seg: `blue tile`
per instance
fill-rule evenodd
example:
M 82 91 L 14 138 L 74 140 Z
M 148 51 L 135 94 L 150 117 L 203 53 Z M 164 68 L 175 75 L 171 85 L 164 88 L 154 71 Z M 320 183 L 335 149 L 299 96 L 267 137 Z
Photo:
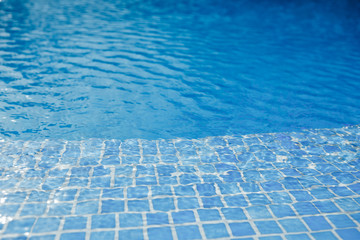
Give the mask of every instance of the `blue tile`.
M 71 170 L 71 177 L 89 177 L 89 172 L 91 169 L 91 167 L 73 167 Z
M 14 220 L 10 221 L 5 231 L 5 234 L 15 234 L 15 233 L 19 234 L 23 234 L 30 231 L 35 221 L 35 218 L 23 218 L 25 219 Z
M 335 240 L 339 239 L 336 237 L 335 236 L 332 232 L 328 231 L 324 232 L 319 232 L 311 233 L 312 236 L 317 240 L 324 240 L 322 239 L 331 240 Z
M 175 209 L 174 202 L 175 201 L 171 198 L 162 198 L 158 199 L 153 199 L 152 202 L 154 210 L 163 211 L 167 211 Z
M 86 200 L 99 199 L 100 197 L 101 190 L 99 189 L 88 189 L 84 188 L 80 190 L 80 192 L 79 196 L 77 200 L 80 201 Z
M 182 197 L 177 199 L 178 203 L 178 208 L 181 209 L 194 209 L 199 208 L 199 203 L 197 198 L 193 197 Z
M 200 178 L 198 176 L 194 174 L 183 174 L 179 177 L 180 179 L 180 183 L 186 185 L 186 184 L 199 183 L 201 182 Z
M 229 223 L 229 225 L 231 229 L 231 231 L 234 236 L 244 236 L 255 235 L 255 233 L 253 229 L 249 223 L 247 222 L 237 223 L 237 222 L 235 223 Z
M 303 218 L 306 223 L 310 228 L 312 231 L 316 231 L 332 229 L 332 228 L 329 224 L 324 217 L 320 216 L 312 216 L 308 217 L 303 217 Z
M 269 236 L 265 237 L 259 237 L 259 240 L 280 240 L 284 239 L 280 236 Z
M 128 200 L 128 211 L 142 212 L 149 211 L 150 209 L 149 205 L 149 201 L 147 200 Z
M 256 226 L 261 234 L 271 234 L 282 233 L 282 231 L 278 225 L 275 221 L 256 221 L 254 222 Z
M 360 211 L 360 207 L 353 199 L 349 198 L 345 198 L 341 199 L 335 199 L 334 201 L 345 211 Z
M 157 171 L 159 176 L 173 176 L 171 175 L 177 171 L 175 167 L 170 165 L 157 165 Z
M 54 200 L 61 201 L 73 201 L 75 198 L 76 192 L 77 194 L 77 189 L 70 189 L 68 190 L 60 190 L 56 191 L 54 196 Z
M 161 158 L 162 162 L 167 163 L 177 163 L 179 160 L 176 156 L 172 155 L 162 155 Z
M 313 202 L 316 207 L 323 213 L 327 213 L 340 212 L 340 210 L 336 207 L 334 203 L 328 200 L 326 201 L 317 201 Z
M 340 182 L 346 184 L 348 184 L 352 183 L 357 180 L 353 175 L 347 172 L 335 172 L 331 174 Z
M 272 218 L 272 216 L 265 206 L 253 206 L 246 208 L 246 209 L 252 220 L 253 219 L 259 219 L 268 218 Z
M 227 183 L 225 184 L 221 183 L 216 184 L 218 185 L 222 194 L 234 194 L 239 193 L 241 192 L 239 188 L 236 183 Z
M 343 228 L 352 227 L 356 227 L 356 224 L 346 215 L 343 214 L 339 215 L 327 215 L 327 217 L 336 227 L 337 228 Z
M 320 199 L 329 199 L 334 197 L 335 195 L 330 192 L 330 191 L 326 189 L 328 188 L 320 187 L 322 188 L 318 188 L 310 190 L 310 192 L 315 198 Z
M 227 220 L 247 220 L 247 218 L 242 209 L 240 208 L 222 208 L 221 210 L 223 214 Z
M 248 206 L 248 204 L 246 200 L 243 195 L 234 195 L 232 196 L 225 196 L 224 199 L 226 202 L 228 206 Z
M 102 201 L 102 205 L 101 212 L 104 213 L 122 212 L 124 212 L 124 201 L 122 200 L 104 200 Z
M 336 232 L 342 239 L 351 240 L 356 240 L 360 239 L 360 232 L 355 228 L 352 228 L 348 229 L 340 229 L 336 230 Z
M 149 175 L 150 176 L 154 176 L 155 174 L 155 170 L 153 165 L 137 165 L 136 168 L 136 173 L 135 175 L 136 177 Z
M 353 213 L 355 214 L 351 214 L 351 217 L 355 219 L 359 224 L 360 222 L 360 213 Z
M 194 225 L 190 225 L 186 226 L 177 226 L 175 227 L 177 235 L 179 240 L 187 240 L 198 239 L 202 239 L 200 232 L 198 228 L 198 226 Z
M 87 178 L 70 178 L 68 185 L 70 187 L 86 187 L 88 185 L 89 179 Z
M 32 231 L 33 233 L 37 233 L 48 232 L 57 231 L 59 227 L 60 223 L 60 218 L 54 218 L 48 217 L 46 218 L 39 218 L 35 224 L 35 225 Z
M 152 195 L 153 196 L 159 196 L 168 195 L 172 195 L 172 191 L 170 186 L 168 185 L 164 185 L 162 186 L 153 186 L 151 187 Z
M 215 167 L 209 164 L 204 164 L 206 165 L 199 165 L 198 167 L 200 172 L 205 173 L 215 173 L 216 171 L 216 169 L 214 168 Z
M 290 191 L 291 194 L 295 197 L 297 201 L 309 201 L 313 200 L 313 197 L 306 191 Z
M 179 224 L 193 222 L 197 221 L 195 219 L 194 213 L 191 211 L 182 211 L 178 212 L 172 212 L 173 223 L 174 222 L 175 224 Z
M 96 214 L 98 210 L 99 201 L 85 201 L 85 202 L 81 202 L 77 203 L 75 213 L 79 215 L 92 214 Z
M 102 198 L 124 198 L 124 189 L 122 188 L 112 188 L 110 189 L 103 189 L 102 196 Z
M 157 225 L 168 224 L 169 222 L 168 215 L 167 213 L 163 213 L 159 212 L 160 213 L 147 213 L 146 215 L 147 221 L 147 225 Z
M 75 240 L 73 239 L 80 240 L 85 240 L 86 233 L 84 232 L 74 232 L 70 233 L 63 233 L 60 238 L 60 240 Z
M 36 216 L 43 215 L 45 212 L 47 205 L 46 203 L 42 203 L 36 204 L 37 203 L 32 204 L 28 203 L 30 204 L 25 204 L 21 212 L 20 216 Z
M 273 203 L 292 203 L 292 200 L 290 196 L 285 192 L 271 192 L 269 193 L 268 194 L 268 195 L 271 199 Z
M 123 156 L 121 159 L 121 163 L 124 164 L 139 164 L 140 162 L 140 156 Z
M 53 190 L 59 188 L 61 188 L 64 182 L 65 182 L 65 178 L 47 178 L 43 184 L 42 187 L 43 190 Z
M 49 203 L 49 208 L 48 215 L 51 216 L 56 216 L 71 215 L 71 211 L 73 207 L 73 203 L 51 203 L 50 205 Z
M 124 228 L 125 227 L 135 227 L 142 226 L 143 224 L 142 218 L 141 214 L 119 214 L 119 219 L 120 227 Z
M 156 228 L 148 228 L 147 233 L 148 231 L 148 234 L 149 240 L 169 240 L 173 239 L 172 237 L 172 233 L 170 227 L 158 227 Z
M 252 193 L 255 192 L 259 192 L 260 190 L 259 186 L 254 182 L 243 182 L 245 183 L 241 183 L 240 185 L 244 192 Z
M 285 235 L 286 239 L 289 240 L 310 240 L 310 237 L 306 234 L 295 234 L 293 235 Z
M 106 214 L 104 215 L 93 215 L 91 221 L 91 227 L 92 229 L 101 228 L 115 228 L 115 215 L 113 214 Z
M 156 185 L 157 183 L 156 177 L 152 176 L 145 176 L 147 177 L 142 177 L 136 178 L 136 185 Z
M 312 204 L 314 203 L 308 202 L 297 202 L 299 203 L 295 203 L 292 205 L 298 213 L 300 215 L 312 215 L 321 213 L 317 210 L 317 208 Z
M 94 167 L 93 170 L 93 174 L 91 174 L 95 177 L 96 176 L 103 176 L 110 175 L 111 171 L 111 169 L 110 168 L 106 168 L 103 166 L 97 166 L 99 167 Z
M 20 203 L 24 202 L 25 198 L 26 198 L 27 194 L 26 192 L 13 192 L 15 193 L 10 193 L 6 195 L 4 196 L 6 196 L 5 201 L 7 203 Z
M 198 184 L 197 183 L 196 188 L 200 196 L 211 196 L 216 195 L 216 192 L 214 184 Z
M 299 189 L 303 189 L 302 185 L 299 182 L 296 178 L 289 177 L 285 177 L 284 179 L 279 182 L 287 189 L 290 190 Z
M 296 216 L 296 215 L 293 210 L 292 210 L 290 206 L 286 205 L 270 205 L 271 210 L 274 214 L 276 217 L 281 218 L 291 216 Z
M 127 198 L 147 198 L 148 196 L 148 187 L 144 186 L 139 186 L 135 187 L 128 187 L 127 190 Z
M 110 187 L 111 179 L 110 177 L 93 177 L 95 178 L 91 178 L 91 183 L 90 187 L 93 188 L 106 188 Z
M 17 204 L 13 205 L 5 204 L 7 205 L 0 205 L 0 215 L 3 216 L 15 216 L 15 215 L 17 212 L 20 206 L 20 205 Z
M 197 211 L 201 221 L 212 221 L 221 220 L 221 217 L 218 210 L 214 209 L 198 209 Z
M 120 187 L 131 186 L 133 181 L 133 179 L 128 177 L 115 177 L 115 182 L 114 186 L 116 187 Z
M 124 166 L 117 166 L 115 169 L 115 175 L 120 176 L 120 175 L 123 176 L 131 176 L 133 173 L 133 168 L 135 167 L 131 166 L 126 166 L 126 165 Z
M 131 240 L 129 239 L 143 240 L 144 238 L 143 234 L 143 230 L 141 229 L 134 229 L 130 230 L 120 230 L 119 232 L 119 236 L 118 240 Z
M 284 190 L 284 189 L 280 183 L 275 181 L 266 181 L 268 182 L 264 182 L 260 183 L 262 187 L 265 191 L 279 191 Z
M 28 239 L 30 240 L 53 240 L 55 239 L 55 235 L 42 235 L 40 236 L 33 236 Z M 15 238 L 18 240 L 20 240 L 20 238 Z M 24 240 L 27 238 L 25 236 Z M 4 237 L 3 239 L 5 239 Z
M 114 239 L 115 235 L 115 232 L 113 231 L 101 231 L 99 232 L 92 232 L 90 236 L 90 240 L 107 239 Z
M 87 225 L 87 217 L 75 216 L 77 217 L 67 217 L 65 218 L 65 222 L 63 228 L 65 230 L 81 229 L 85 229 Z
M 290 233 L 291 232 L 307 232 L 307 229 L 302 222 L 298 219 L 283 219 L 278 222 L 282 225 L 286 232 Z
M 229 233 L 228 233 L 226 228 L 224 224 L 223 223 L 219 223 L 217 224 L 205 224 L 204 223 L 203 228 L 205 232 L 206 237 L 210 239 L 213 238 L 222 238 L 229 237 Z
M 46 202 L 49 198 L 50 192 L 40 191 L 32 191 L 29 196 L 27 201 L 30 202 Z
M 255 193 L 251 194 L 247 194 L 247 196 L 251 204 L 256 205 L 266 205 L 271 203 L 267 197 L 263 194 L 258 193 Z
M 201 198 L 203 205 L 204 208 L 221 207 L 223 206 L 223 202 L 222 204 L 220 197 L 203 197 Z

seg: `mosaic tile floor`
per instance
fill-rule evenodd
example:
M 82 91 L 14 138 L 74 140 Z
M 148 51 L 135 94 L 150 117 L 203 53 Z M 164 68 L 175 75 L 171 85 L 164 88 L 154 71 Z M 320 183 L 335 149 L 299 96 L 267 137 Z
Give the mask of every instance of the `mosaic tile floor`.
M 360 239 L 360 125 L 338 129 L 308 130 L 296 133 L 259 134 L 252 135 L 216 137 L 190 140 L 183 139 L 150 141 L 146 140 L 127 140 L 123 141 L 94 139 L 79 141 L 1 141 L 0 146 L 0 239 L 59 239 L 63 240 L 100 239 L 257 239 Z

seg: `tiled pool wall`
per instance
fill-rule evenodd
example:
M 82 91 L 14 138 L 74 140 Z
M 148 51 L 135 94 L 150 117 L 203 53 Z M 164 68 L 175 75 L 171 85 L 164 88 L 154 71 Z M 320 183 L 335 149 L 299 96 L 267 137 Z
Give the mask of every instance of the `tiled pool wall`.
M 258 134 L 238 136 L 209 137 L 201 139 L 147 140 L 133 139 L 121 141 L 117 140 L 91 139 L 76 141 L 55 140 L 31 141 L 1 140 L 0 151 L 0 239 L 77 239 L 217 239 L 360 239 L 360 126 L 352 126 L 334 129 L 305 130 L 301 132 Z

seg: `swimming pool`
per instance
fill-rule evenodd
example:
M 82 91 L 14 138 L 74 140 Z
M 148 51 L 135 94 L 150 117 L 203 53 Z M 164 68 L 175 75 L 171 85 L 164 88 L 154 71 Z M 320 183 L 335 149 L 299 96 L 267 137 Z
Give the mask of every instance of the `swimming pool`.
M 32 139 L 59 138 L 77 140 L 91 137 L 124 139 L 133 138 L 151 139 L 185 137 L 194 138 L 218 135 L 243 134 L 300 130 L 304 128 L 340 127 L 349 124 L 358 124 L 360 117 L 360 68 L 360 49 L 359 42 L 360 34 L 359 5 L 357 1 L 212 1 L 141 1 L 81 0 L 77 1 L 31 0 L 2 0 L 0 7 L 0 135 L 14 139 Z

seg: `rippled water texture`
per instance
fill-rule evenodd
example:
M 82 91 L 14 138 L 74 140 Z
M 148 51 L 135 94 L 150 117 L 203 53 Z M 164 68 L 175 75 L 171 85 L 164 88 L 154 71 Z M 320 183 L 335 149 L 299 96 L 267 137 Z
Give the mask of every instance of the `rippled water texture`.
M 300 130 L 304 128 L 337 127 L 348 124 L 360 124 L 360 7 L 358 1 L 264 1 L 141 0 L 0 0 L 0 136 L 21 139 L 59 138 L 78 139 L 91 137 L 110 138 L 169 138 Z

